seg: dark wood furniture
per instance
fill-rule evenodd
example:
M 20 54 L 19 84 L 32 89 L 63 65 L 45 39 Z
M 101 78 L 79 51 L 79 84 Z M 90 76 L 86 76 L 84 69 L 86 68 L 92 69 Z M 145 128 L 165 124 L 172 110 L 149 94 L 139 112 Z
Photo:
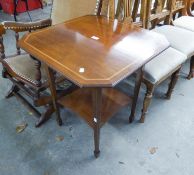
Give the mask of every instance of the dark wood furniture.
M 41 62 L 34 57 L 26 53 L 22 53 L 18 44 L 19 38 L 19 33 L 26 31 L 31 31 L 47 27 L 51 25 L 51 21 L 52 20 L 49 19 L 40 21 L 28 23 L 9 22 L 5 22 L 1 25 L 0 36 L 0 51 L 1 55 L 0 60 L 3 66 L 3 77 L 8 79 L 12 81 L 13 85 L 6 97 L 7 98 L 14 96 L 16 96 L 32 113 L 39 118 L 36 123 L 36 127 L 38 127 L 50 118 L 51 114 L 54 112 L 54 108 L 52 104 L 52 99 L 49 94 L 45 92 L 49 85 L 44 66 Z M 3 36 L 6 30 L 11 30 L 15 32 L 17 53 L 18 54 L 5 57 L 5 54 L 3 42 Z M 61 83 L 65 79 L 60 75 L 56 73 L 56 83 Z M 38 111 L 36 107 L 41 107 L 39 106 L 43 106 L 47 109 L 45 111 L 41 110 L 42 112 Z M 57 118 L 58 125 L 61 125 L 62 123 L 61 119 Z M 29 102 L 29 98 L 27 96 L 31 98 L 33 103 Z M 61 93 L 63 94 L 69 91 L 67 88 L 67 91 Z
M 143 65 L 153 58 L 156 55 L 168 47 L 168 43 L 164 38 L 157 34 L 153 34 L 148 31 L 131 24 L 119 22 L 105 17 L 88 15 L 60 24 L 51 27 L 47 29 L 32 33 L 24 36 L 19 43 L 20 47 L 47 65 L 47 72 L 49 76 L 50 84 L 50 88 L 53 96 L 53 100 L 56 110 L 58 109 L 57 102 L 66 107 L 68 107 L 79 114 L 94 130 L 95 155 L 97 158 L 100 152 L 99 146 L 100 128 L 120 107 L 126 106 L 130 101 L 130 98 L 124 94 L 113 88 L 116 85 L 134 72 L 138 71 L 137 75 L 131 112 L 131 119 L 134 119 L 136 105 L 141 81 Z M 62 75 L 81 88 L 78 90 L 58 100 L 57 101 L 53 74 L 53 70 L 59 71 Z

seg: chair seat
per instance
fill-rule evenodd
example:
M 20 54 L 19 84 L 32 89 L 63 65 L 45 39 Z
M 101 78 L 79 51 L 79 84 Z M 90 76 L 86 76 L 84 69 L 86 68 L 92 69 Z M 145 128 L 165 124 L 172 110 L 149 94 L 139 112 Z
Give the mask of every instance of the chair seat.
M 171 46 L 172 47 L 178 50 L 183 53 L 189 58 L 194 55 L 194 32 L 189 31 L 182 28 L 169 25 L 163 25 L 165 26 L 158 27 L 152 30 L 159 33 L 165 35 L 168 41 L 170 42 Z
M 9 68 L 9 72 L 11 71 L 13 77 L 17 77 L 21 78 L 24 82 L 29 82 L 29 83 L 34 85 L 37 86 L 36 75 L 37 70 L 35 64 L 35 60 L 32 59 L 29 54 L 25 54 L 23 55 L 19 55 L 12 57 L 11 57 L 4 59 L 3 63 L 8 70 Z M 41 65 L 41 80 L 43 84 L 46 80 L 47 82 L 47 76 L 43 65 Z
M 175 49 L 171 47 L 170 47 L 164 51 L 153 59 L 148 63 L 145 65 L 144 70 L 144 79 L 145 79 L 151 83 L 154 84 L 156 83 L 166 76 L 170 73 L 174 73 L 171 71 L 173 71 L 180 65 L 185 62 L 187 58 L 186 55 L 183 54 Z
M 173 25 L 179 27 L 189 30 L 194 32 L 194 17 L 188 16 L 183 16 L 179 18 L 177 18 L 177 19 L 173 21 Z

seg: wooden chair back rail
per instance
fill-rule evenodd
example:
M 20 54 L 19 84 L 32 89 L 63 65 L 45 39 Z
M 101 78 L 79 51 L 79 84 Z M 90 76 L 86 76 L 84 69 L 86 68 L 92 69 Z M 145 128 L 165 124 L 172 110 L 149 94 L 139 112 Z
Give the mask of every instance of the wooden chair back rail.
M 118 3 L 115 17 L 120 20 L 127 20 L 129 22 L 133 22 L 138 25 L 142 27 L 142 26 L 145 27 L 146 11 L 146 5 L 147 1 L 145 0 L 119 0 Z M 137 20 L 138 18 L 138 22 Z
M 148 0 L 147 11 L 148 11 L 147 18 L 149 18 L 147 22 L 149 23 L 153 23 L 151 24 L 151 28 L 154 28 L 159 22 L 164 21 L 164 24 L 170 24 L 175 17 L 177 13 L 181 16 L 186 14 L 186 0 Z M 149 28 L 149 24 L 147 24 L 148 29 Z
M 47 19 L 43 20 L 35 22 L 25 23 L 17 22 L 7 21 L 3 22 L 3 27 L 4 25 L 5 30 L 11 30 L 15 32 L 16 44 L 17 54 L 20 55 L 21 53 L 20 49 L 18 45 L 19 38 L 19 34 L 20 32 L 24 32 L 28 31 L 29 32 L 40 29 L 50 26 L 51 26 L 52 22 L 52 20 L 50 19 Z
M 184 15 L 186 10 L 185 8 L 186 6 L 186 1 L 184 0 L 147 0 L 146 11 L 146 28 L 153 28 L 159 23 L 163 21 L 164 21 L 164 24 L 170 24 L 175 17 L 178 12 L 179 16 Z
M 145 11 L 146 11 L 144 17 L 145 24 L 145 28 L 150 29 L 154 28 L 156 25 L 162 21 L 164 21 L 165 24 L 169 24 L 170 23 L 171 15 L 170 11 L 172 0 L 146 0 Z

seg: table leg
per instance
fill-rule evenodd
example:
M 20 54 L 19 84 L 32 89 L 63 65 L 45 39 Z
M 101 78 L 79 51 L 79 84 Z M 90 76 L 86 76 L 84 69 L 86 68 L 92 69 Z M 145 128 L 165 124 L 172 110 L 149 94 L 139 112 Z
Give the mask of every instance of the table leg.
M 62 120 L 60 116 L 60 112 L 57 102 L 57 95 L 55 83 L 55 79 L 53 70 L 47 66 L 46 65 L 46 70 L 48 78 L 50 89 L 52 98 L 53 104 L 56 114 L 56 119 L 59 125 L 61 126 L 62 124 Z
M 100 141 L 100 131 L 101 115 L 101 109 L 102 93 L 102 88 L 95 88 L 93 92 L 93 106 L 94 128 L 93 127 L 94 131 L 94 144 L 95 146 L 94 155 L 97 159 L 99 157 L 100 153 L 99 145 Z
M 129 118 L 129 122 L 131 123 L 133 122 L 135 117 L 135 113 L 137 102 L 140 89 L 141 85 L 142 77 L 143 75 L 142 66 L 137 72 L 135 86 L 134 91 L 134 95 L 132 104 L 131 113 Z

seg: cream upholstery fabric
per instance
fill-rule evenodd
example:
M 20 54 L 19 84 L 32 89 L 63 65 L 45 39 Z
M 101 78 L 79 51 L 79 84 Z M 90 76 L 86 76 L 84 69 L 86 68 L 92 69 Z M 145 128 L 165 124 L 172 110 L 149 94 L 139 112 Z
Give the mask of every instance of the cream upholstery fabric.
M 183 16 L 179 18 L 177 18 L 177 19 L 173 21 L 173 25 L 179 27 L 189 30 L 194 32 L 194 17 L 188 16 Z
M 5 59 L 4 60 L 8 67 L 16 74 L 20 77 L 24 78 L 25 79 L 29 82 L 34 84 L 35 86 L 36 84 L 36 72 L 35 61 L 27 54 L 23 55 L 21 55 L 13 57 L 12 57 Z M 41 66 L 41 70 L 42 82 L 45 82 L 47 79 L 47 77 L 44 66 Z
M 60 23 L 71 19 L 86 15 L 90 14 L 94 14 L 95 12 L 96 4 L 96 0 L 54 0 L 53 3 L 53 7 L 52 11 L 51 18 L 54 24 Z
M 165 26 L 158 27 L 152 30 L 159 33 L 165 35 L 168 41 L 170 42 L 171 46 L 172 47 L 180 51 L 185 54 L 189 58 L 194 55 L 194 32 L 177 27 L 169 25 L 163 25 Z
M 174 49 L 170 47 L 157 56 L 155 58 L 145 65 L 144 72 L 144 78 L 150 82 L 154 84 L 174 70 L 177 67 L 186 61 L 187 57 L 183 54 L 175 49 Z

